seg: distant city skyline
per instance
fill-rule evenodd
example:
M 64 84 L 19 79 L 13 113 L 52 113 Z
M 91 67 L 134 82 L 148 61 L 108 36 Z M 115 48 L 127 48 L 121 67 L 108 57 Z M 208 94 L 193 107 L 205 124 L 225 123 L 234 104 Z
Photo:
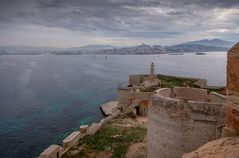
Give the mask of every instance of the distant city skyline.
M 181 1 L 170 0 L 79 0 L 0 0 L 0 46 L 5 45 L 20 45 L 38 47 L 55 47 L 59 48 L 78 47 L 86 45 L 93 45 L 97 44 L 102 45 L 127 46 L 139 45 L 143 43 L 152 45 L 156 44 L 167 45 L 171 45 L 189 41 L 204 39 L 212 39 L 217 38 L 229 41 L 235 42 L 239 40 L 239 5 L 238 0 L 199 0 L 195 1 L 189 0 L 179 0 Z

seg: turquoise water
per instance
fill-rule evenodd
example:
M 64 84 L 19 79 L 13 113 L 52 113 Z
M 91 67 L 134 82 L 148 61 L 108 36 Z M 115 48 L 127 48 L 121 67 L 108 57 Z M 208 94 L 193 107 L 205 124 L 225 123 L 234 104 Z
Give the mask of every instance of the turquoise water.
M 208 79 L 210 85 L 225 85 L 226 52 L 209 53 L 204 56 L 197 56 L 193 54 L 177 55 L 148 55 L 136 56 L 132 55 L 128 56 L 112 55 L 106 59 L 105 56 L 96 56 L 95 59 L 91 56 L 84 55 L 72 56 L 0 56 L 0 134 L 0 157 L 7 158 L 30 158 L 38 156 L 39 153 L 51 144 L 60 144 L 63 139 L 71 132 L 78 129 L 81 124 L 88 124 L 98 121 L 103 118 L 99 107 L 101 104 L 111 100 L 116 100 L 116 90 L 119 85 L 126 85 L 128 81 L 128 75 L 133 74 L 144 74 L 149 72 L 149 66 L 151 62 L 155 63 L 156 72 L 171 75 L 194 77 L 199 77 Z

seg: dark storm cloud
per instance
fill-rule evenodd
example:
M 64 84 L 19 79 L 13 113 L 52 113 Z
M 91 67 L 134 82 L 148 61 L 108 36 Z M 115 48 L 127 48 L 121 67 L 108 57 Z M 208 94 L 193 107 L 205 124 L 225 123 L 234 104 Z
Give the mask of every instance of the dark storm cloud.
M 17 30 L 21 27 L 25 27 L 25 25 L 43 26 L 48 28 L 60 28 L 76 32 L 93 33 L 97 35 L 106 37 L 139 38 L 171 38 L 179 36 L 183 34 L 206 32 L 209 30 L 214 30 L 218 27 L 222 28 L 221 31 L 228 29 L 233 30 L 239 22 L 238 18 L 224 11 L 231 9 L 236 9 L 238 12 L 239 4 L 239 0 L 0 0 L 0 27 L 4 32 L 4 28 L 8 30 L 13 29 Z M 218 17 L 213 17 L 220 13 L 226 13 Z M 239 13 L 236 11 L 235 15 Z M 219 18 L 217 21 L 214 19 Z M 230 26 L 226 23 L 230 23 Z
M 166 6 L 174 8 L 175 7 L 181 7 L 193 5 L 200 7 L 213 8 L 218 7 L 223 8 L 238 7 L 239 5 L 238 0 L 66 0 L 68 1 L 62 0 L 39 0 L 38 2 L 41 6 L 42 7 L 49 7 L 67 6 L 72 6 L 93 7 L 117 7 L 128 6 L 143 7 L 147 7 Z

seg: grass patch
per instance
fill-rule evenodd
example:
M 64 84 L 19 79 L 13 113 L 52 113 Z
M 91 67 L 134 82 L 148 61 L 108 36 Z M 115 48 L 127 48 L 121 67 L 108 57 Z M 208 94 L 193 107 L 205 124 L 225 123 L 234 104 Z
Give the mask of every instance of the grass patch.
M 98 131 L 95 135 L 87 135 L 79 142 L 79 146 L 83 147 L 84 150 L 83 150 L 79 153 L 73 156 L 64 155 L 63 158 L 92 158 L 92 153 L 99 153 L 107 151 L 107 150 L 112 153 L 111 158 L 121 158 L 125 157 L 126 153 L 127 153 L 129 148 L 132 143 L 141 142 L 142 142 L 147 132 L 147 129 L 143 127 L 124 127 L 125 122 L 124 118 L 118 118 L 111 121 L 104 125 L 102 129 Z
M 158 77 L 161 81 L 161 87 L 164 88 L 182 87 L 185 87 L 186 85 L 191 87 L 198 88 L 200 87 L 196 85 L 193 83 L 197 80 L 183 78 L 175 77 L 172 76 L 158 75 Z
M 126 154 L 131 143 L 137 142 L 141 142 L 146 134 L 146 129 L 142 128 L 125 128 L 114 126 L 113 127 L 110 123 L 94 135 L 92 136 L 87 136 L 82 140 L 82 144 L 86 144 L 86 148 L 98 151 L 103 151 L 107 148 L 111 148 L 113 152 L 112 158 L 122 158 Z

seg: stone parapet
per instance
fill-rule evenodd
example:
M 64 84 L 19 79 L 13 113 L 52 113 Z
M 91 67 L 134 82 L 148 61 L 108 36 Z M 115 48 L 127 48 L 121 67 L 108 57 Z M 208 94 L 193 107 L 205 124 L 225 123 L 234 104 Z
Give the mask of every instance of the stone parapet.
M 52 145 L 50 146 L 41 153 L 39 158 L 60 158 L 62 155 L 63 150 L 61 146 L 57 145 Z
M 79 140 L 81 136 L 80 132 L 78 131 L 76 131 L 72 133 L 63 140 L 63 147 L 64 149 L 71 148 L 76 145 L 76 144 Z
M 149 106 L 148 117 L 148 133 L 147 137 L 148 141 L 148 158 L 176 158 L 181 157 L 183 153 L 192 151 L 196 149 L 200 146 L 210 141 L 221 137 L 221 129 L 224 125 L 225 114 L 224 110 L 226 99 L 225 97 L 213 92 L 209 93 L 203 89 L 187 88 L 176 88 L 170 89 L 165 88 L 157 91 L 156 95 L 153 95 L 151 100 L 152 104 Z M 216 102 L 212 102 L 212 100 Z

